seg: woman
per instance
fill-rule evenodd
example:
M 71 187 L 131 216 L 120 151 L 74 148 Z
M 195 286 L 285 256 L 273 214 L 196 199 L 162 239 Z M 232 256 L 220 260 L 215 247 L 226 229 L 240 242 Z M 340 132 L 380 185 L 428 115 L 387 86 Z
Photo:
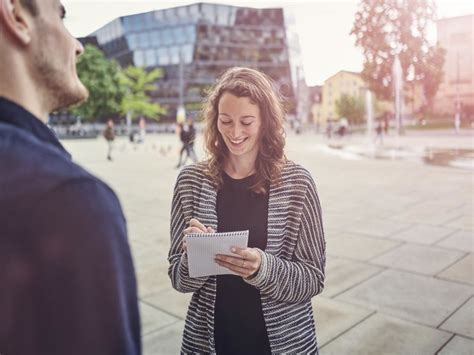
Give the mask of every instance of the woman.
M 320 206 L 314 182 L 307 170 L 285 158 L 283 150 L 285 141 L 283 127 L 284 115 L 281 100 L 270 79 L 260 72 L 245 68 L 233 68 L 224 73 L 209 95 L 204 109 L 206 150 L 209 158 L 206 162 L 192 165 L 183 169 L 178 177 L 174 192 L 171 215 L 171 247 L 169 253 L 169 274 L 173 287 L 181 292 L 193 292 L 183 335 L 182 353 L 249 354 L 284 353 L 317 353 L 317 341 L 310 299 L 322 291 L 324 283 L 325 245 Z M 215 262 L 238 274 L 193 278 L 189 277 L 185 238 L 188 233 L 221 232 L 249 229 L 248 248 L 235 250 L 235 257 L 218 255 Z

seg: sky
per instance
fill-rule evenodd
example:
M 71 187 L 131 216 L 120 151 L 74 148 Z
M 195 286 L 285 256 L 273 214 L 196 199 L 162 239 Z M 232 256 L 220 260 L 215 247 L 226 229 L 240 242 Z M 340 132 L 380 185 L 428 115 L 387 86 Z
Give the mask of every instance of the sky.
M 361 71 L 363 64 L 363 58 L 361 49 L 355 47 L 355 38 L 350 33 L 359 1 L 353 0 L 330 0 L 294 1 L 256 0 L 252 1 L 240 0 L 193 1 L 177 0 L 173 1 L 155 0 L 61 0 L 67 10 L 65 25 L 76 38 L 86 36 L 115 18 L 131 14 L 178 6 L 186 5 L 198 2 L 208 2 L 260 8 L 265 7 L 282 7 L 291 12 L 295 20 L 295 30 L 299 37 L 306 81 L 308 85 L 322 85 L 325 80 L 340 70 Z M 470 0 L 436 0 L 439 18 L 451 17 L 469 14 L 474 14 L 474 2 Z M 437 33 L 433 27 L 430 38 L 435 42 Z

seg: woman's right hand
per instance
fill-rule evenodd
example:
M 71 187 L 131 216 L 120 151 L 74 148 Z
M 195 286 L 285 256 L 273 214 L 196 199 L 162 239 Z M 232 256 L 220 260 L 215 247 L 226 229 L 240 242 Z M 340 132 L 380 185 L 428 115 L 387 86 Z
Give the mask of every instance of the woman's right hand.
M 201 222 L 194 218 L 192 218 L 189 223 L 189 226 L 183 230 L 183 243 L 182 247 L 184 252 L 187 252 L 186 240 L 186 236 L 189 234 L 194 233 L 212 233 L 216 232 L 210 227 L 207 227 L 201 223 Z

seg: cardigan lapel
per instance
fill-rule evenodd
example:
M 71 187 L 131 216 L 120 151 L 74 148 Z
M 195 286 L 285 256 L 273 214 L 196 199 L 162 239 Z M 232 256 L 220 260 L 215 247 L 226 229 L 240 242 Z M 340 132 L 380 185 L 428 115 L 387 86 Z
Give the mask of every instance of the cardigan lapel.
M 210 227 L 217 231 L 218 224 L 217 215 L 216 205 L 217 201 L 217 191 L 209 180 L 208 178 L 204 178 L 201 187 L 200 195 L 198 204 L 200 204 L 196 212 L 197 214 L 196 218 L 200 221 L 206 226 Z
M 283 194 L 282 187 L 281 185 L 271 184 L 269 192 L 268 214 L 267 235 L 267 245 L 265 251 L 274 255 L 278 255 L 282 248 L 285 240 L 286 224 L 285 222 L 288 220 L 289 206 L 289 198 L 287 194 Z

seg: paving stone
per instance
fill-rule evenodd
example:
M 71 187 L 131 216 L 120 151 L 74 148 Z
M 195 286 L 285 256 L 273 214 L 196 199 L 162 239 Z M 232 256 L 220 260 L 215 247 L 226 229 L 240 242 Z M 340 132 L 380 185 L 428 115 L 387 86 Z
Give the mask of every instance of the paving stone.
M 435 275 L 463 256 L 462 252 L 443 249 L 443 248 L 421 245 L 409 244 L 405 244 L 371 260 L 372 263 L 392 268 L 400 269 L 428 275 Z
M 169 286 L 169 288 L 154 294 L 152 294 L 142 298 L 143 300 L 157 308 L 165 310 L 169 313 L 179 318 L 184 320 L 186 316 L 187 310 L 193 293 L 181 293 Z
M 406 222 L 429 224 L 435 226 L 441 226 L 454 228 L 458 228 L 457 225 L 453 225 L 447 224 L 448 221 L 452 221 L 460 217 L 461 215 L 460 211 L 456 210 L 420 210 L 417 208 L 411 210 L 405 211 L 401 214 L 392 216 L 391 219 Z
M 367 237 L 345 233 L 341 233 L 333 238 L 328 238 L 326 250 L 327 254 L 336 256 L 349 258 L 362 261 L 366 261 L 391 249 L 401 244 L 390 240 L 386 240 L 378 238 Z
M 316 325 L 317 340 L 320 347 L 332 340 L 370 315 L 373 311 L 342 302 L 319 296 L 315 296 L 312 300 L 314 314 Z
M 395 234 L 390 237 L 391 239 L 395 239 L 403 241 L 430 245 L 436 242 L 453 233 L 453 229 L 446 228 L 434 226 L 418 224 L 408 229 Z
M 474 352 L 474 340 L 458 336 L 454 336 L 445 347 L 443 347 L 441 351 L 436 354 L 438 355 L 472 355 Z
M 437 275 L 440 278 L 446 279 L 452 281 L 456 281 L 469 284 L 474 285 L 474 254 L 470 253 L 462 259 L 442 272 Z
M 472 298 L 467 302 L 443 323 L 440 328 L 454 333 L 459 334 L 470 337 L 470 338 L 474 338 L 474 298 Z
M 467 252 L 474 252 L 474 232 L 470 231 L 463 230 L 459 230 L 454 233 L 445 239 L 441 240 L 437 245 L 443 247 L 459 250 Z
M 328 258 L 326 268 L 326 274 L 325 287 L 322 294 L 326 297 L 332 297 L 337 294 L 346 290 L 378 273 L 383 269 L 376 266 L 369 265 L 359 262 L 336 258 Z
M 387 270 L 336 297 L 336 299 L 376 310 L 404 319 L 435 327 L 439 325 L 474 293 L 473 287 L 419 275 L 393 270 Z
M 164 264 L 153 267 L 141 269 L 137 269 L 137 280 L 139 293 L 140 297 L 145 297 L 147 296 L 169 288 L 171 284 L 170 280 L 167 272 L 168 266 Z
M 365 260 L 368 254 L 332 243 L 329 239 L 348 234 L 356 234 L 365 245 L 364 251 L 369 254 L 374 251 L 368 237 L 376 237 L 381 242 L 399 242 L 394 237 L 420 224 L 460 230 L 439 241 L 437 247 L 473 253 L 472 214 L 472 199 L 466 192 L 472 190 L 472 171 L 429 166 L 402 160 L 387 161 L 362 158 L 358 160 L 347 160 L 316 149 L 317 145 L 327 145 L 320 135 L 304 134 L 297 136 L 290 133 L 287 138 L 287 146 L 294 160 L 309 170 L 315 178 L 323 209 L 323 216 L 329 248 L 348 258 L 359 257 Z M 139 291 L 143 301 L 154 306 L 141 309 L 146 321 L 149 313 L 152 320 L 157 308 L 182 318 L 186 312 L 189 295 L 183 295 L 172 290 L 168 276 L 166 256 L 169 246 L 169 214 L 173 189 L 179 170 L 174 168 L 180 146 L 178 137 L 171 135 L 147 135 L 146 144 L 133 149 L 125 137 L 118 137 L 113 163 L 106 161 L 105 156 L 107 147 L 103 139 L 63 141 L 74 158 L 92 172 L 105 180 L 116 192 L 124 209 L 129 227 L 129 237 L 136 268 Z M 353 303 L 360 302 L 359 295 L 347 301 L 337 298 L 326 299 L 352 289 L 357 291 L 374 277 L 379 283 L 385 273 L 378 275 L 385 267 L 335 257 L 328 255 L 326 289 L 316 300 L 320 299 L 319 316 L 324 326 L 318 327 L 320 342 L 351 327 L 366 309 L 386 309 L 406 319 L 405 314 L 413 314 L 414 323 L 421 318 L 416 311 L 435 314 L 427 320 L 437 325 L 446 320 L 470 295 L 461 300 L 470 286 L 438 279 L 413 275 L 414 279 L 397 281 L 390 277 L 383 281 L 395 284 L 393 289 L 375 283 L 372 292 L 378 292 L 376 305 Z M 178 322 L 148 333 L 150 327 L 146 325 L 143 346 L 144 354 L 179 354 L 183 322 Z M 467 147 L 473 146 L 471 137 L 455 137 L 435 136 L 436 141 L 457 147 L 461 141 Z M 439 339 L 428 338 L 413 341 L 418 345 L 426 340 L 428 353 L 433 353 L 440 348 Z M 390 351 L 397 354 L 414 352 L 407 351 L 402 340 L 395 338 L 395 343 L 390 338 Z M 422 136 L 412 137 L 408 135 L 400 138 L 404 144 L 418 146 L 428 139 Z M 203 157 L 202 135 L 198 134 L 196 149 L 199 156 Z M 157 150 L 160 146 L 173 148 L 167 157 L 160 156 Z M 419 325 L 401 322 L 410 334 Z M 348 353 L 359 344 L 354 342 L 338 353 Z M 360 144 L 361 136 L 355 135 L 349 139 L 355 144 Z M 435 237 L 427 233 L 418 233 L 428 240 Z M 364 325 L 364 321 L 336 340 Z M 418 299 L 420 303 L 408 302 L 404 299 Z M 388 300 L 386 306 L 378 297 Z M 404 289 L 402 300 L 397 299 Z M 434 282 L 425 284 L 425 278 Z M 432 192 L 436 185 L 436 197 Z M 386 137 L 388 142 L 395 137 Z
M 325 346 L 321 350 L 321 355 L 332 355 L 351 354 L 369 355 L 392 354 L 433 354 L 448 340 L 451 335 L 449 333 L 428 327 L 415 324 L 392 317 L 380 314 L 374 314 L 357 326 L 351 329 Z
M 152 332 L 177 322 L 179 319 L 171 315 L 142 302 L 139 302 L 140 313 L 141 317 L 141 326 L 142 336 Z
M 355 216 L 351 214 L 337 213 L 329 213 L 323 210 L 323 219 L 324 227 L 327 228 L 338 230 L 342 229 L 347 226 L 352 224 L 362 218 L 361 216 Z
M 384 238 L 388 237 L 407 228 L 411 226 L 412 224 L 401 222 L 394 221 L 386 219 L 383 220 L 371 218 L 361 220 L 349 226 L 350 231 L 353 233 L 363 234 L 369 236 Z
M 456 228 L 461 228 L 467 231 L 474 232 L 474 219 L 473 215 L 470 215 L 464 214 L 459 217 L 445 224 L 449 227 Z
M 149 334 L 144 337 L 142 342 L 143 344 L 143 355 L 157 355 L 180 354 L 181 345 L 182 337 L 184 326 L 184 321 L 180 321 L 171 325 Z

